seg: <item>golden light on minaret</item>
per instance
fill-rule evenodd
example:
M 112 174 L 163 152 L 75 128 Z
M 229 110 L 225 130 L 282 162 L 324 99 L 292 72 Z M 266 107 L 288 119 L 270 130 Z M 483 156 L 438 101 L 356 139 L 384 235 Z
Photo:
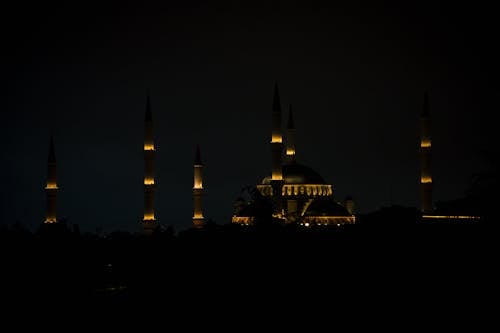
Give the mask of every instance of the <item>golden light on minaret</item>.
M 54 144 L 53 138 L 51 135 L 50 141 L 50 145 L 49 150 L 48 159 L 47 180 L 45 188 L 46 194 L 46 210 L 46 216 L 44 222 L 45 224 L 56 223 L 57 221 L 56 203 L 57 196 L 56 198 L 58 188 L 57 184 L 56 173 L 56 162 Z
M 271 140 L 272 162 L 272 180 L 282 181 L 282 144 L 281 121 L 281 106 L 278 87 L 276 82 L 274 93 L 272 115 L 272 136 Z
M 283 217 L 283 199 L 282 195 L 283 185 L 282 160 L 283 150 L 283 144 L 281 128 L 281 103 L 277 83 L 275 83 L 272 112 L 272 124 L 271 147 L 272 167 L 271 180 L 273 208 L 273 217 Z
M 145 123 L 144 155 L 144 205 L 143 226 L 144 234 L 151 234 L 157 226 L 157 222 L 155 218 L 154 203 L 154 186 L 155 182 L 154 177 L 154 154 L 155 150 L 154 141 L 152 115 L 149 95 L 146 102 Z
M 420 209 L 423 214 L 428 214 L 433 212 L 432 195 L 432 183 L 431 160 L 431 145 L 432 147 L 430 129 L 431 125 L 430 123 L 429 100 L 427 92 L 425 92 L 423 107 L 421 118 L 420 153 Z
M 287 162 L 291 164 L 296 162 L 295 136 L 295 129 L 291 104 L 289 107 L 289 115 L 287 124 L 286 145 L 286 154 Z
M 193 219 L 192 219 L 194 227 L 201 228 L 204 224 L 204 219 L 202 205 L 203 184 L 202 177 L 202 171 L 203 165 L 202 165 L 200 149 L 199 145 L 197 145 L 194 163 L 194 169 L 193 200 Z

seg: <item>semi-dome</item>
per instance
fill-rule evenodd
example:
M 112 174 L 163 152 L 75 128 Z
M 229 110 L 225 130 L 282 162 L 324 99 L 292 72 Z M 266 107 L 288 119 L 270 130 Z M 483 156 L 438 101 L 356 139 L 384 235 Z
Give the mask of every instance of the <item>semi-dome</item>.
M 325 180 L 315 171 L 311 168 L 301 164 L 294 163 L 292 164 L 287 164 L 282 166 L 282 169 L 284 181 L 285 184 L 326 184 Z M 271 177 L 267 177 L 263 179 L 262 184 L 270 184 Z
M 330 198 L 321 198 L 319 199 L 315 199 L 308 207 L 304 215 L 305 216 L 349 216 L 351 215 L 344 206 L 341 205 Z

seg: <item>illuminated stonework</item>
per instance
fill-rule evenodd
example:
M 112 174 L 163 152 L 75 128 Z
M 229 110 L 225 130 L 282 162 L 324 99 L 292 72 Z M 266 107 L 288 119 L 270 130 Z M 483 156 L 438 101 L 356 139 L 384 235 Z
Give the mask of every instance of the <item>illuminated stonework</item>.
M 425 184 L 429 183 L 432 183 L 432 178 L 430 177 L 421 177 L 421 183 Z
M 295 155 L 295 150 L 293 149 L 287 149 L 286 151 L 286 155 Z
M 422 140 L 420 146 L 422 148 L 430 148 L 431 146 L 431 141 L 430 139 L 428 140 Z
M 282 143 L 282 136 L 280 135 L 275 135 L 277 134 L 273 135 L 272 136 L 271 143 Z
M 424 215 L 426 214 L 422 215 L 422 218 L 427 219 L 448 219 L 452 220 L 456 219 L 475 220 L 480 220 L 480 216 L 476 216 L 460 215 Z
M 56 223 L 57 221 L 55 217 L 47 217 L 44 222 L 45 223 Z
M 242 225 L 253 225 L 254 219 L 254 217 L 239 216 L 233 215 L 232 218 L 232 223 L 234 223 Z
M 155 219 L 155 218 L 154 214 L 144 214 L 144 216 L 143 220 L 146 221 L 154 221 Z
M 58 188 L 57 184 L 53 183 L 48 183 L 45 188 L 46 189 L 58 189 Z
M 283 179 L 282 174 L 281 172 L 277 171 L 278 172 L 273 172 L 272 175 L 272 180 L 281 180 Z
M 154 185 L 155 183 L 154 178 L 145 178 L 144 181 L 144 185 Z
M 282 186 L 282 196 L 297 196 L 308 197 L 329 196 L 333 196 L 333 186 L 326 184 L 308 184 L 290 185 L 286 184 Z M 272 186 L 265 184 L 260 184 L 256 186 L 262 196 L 273 196 Z
M 356 219 L 355 220 L 355 216 L 308 216 L 303 218 L 303 222 L 302 222 L 305 226 L 310 225 L 308 226 L 323 225 L 327 226 L 335 225 L 337 226 L 345 224 L 354 224 Z
M 194 165 L 194 174 L 193 189 L 203 189 L 202 172 L 202 165 Z
M 154 151 L 155 149 L 154 145 L 152 144 L 144 144 L 144 150 L 147 151 Z

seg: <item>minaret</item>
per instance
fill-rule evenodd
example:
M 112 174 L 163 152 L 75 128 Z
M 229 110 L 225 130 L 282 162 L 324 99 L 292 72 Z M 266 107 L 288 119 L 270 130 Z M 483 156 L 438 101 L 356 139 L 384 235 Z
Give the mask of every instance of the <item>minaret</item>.
M 154 156 L 155 148 L 154 144 L 153 127 L 151 108 L 149 95 L 147 96 L 145 118 L 145 129 L 144 152 L 144 206 L 143 229 L 145 234 L 149 234 L 153 232 L 157 225 L 154 212 L 154 187 L 155 183 L 154 174 Z
M 197 228 L 201 228 L 204 224 L 204 220 L 202 208 L 202 195 L 203 189 L 202 174 L 202 170 L 203 166 L 201 161 L 201 157 L 199 145 L 197 145 L 194 163 L 194 174 L 193 197 L 193 225 Z
M 56 196 L 58 188 L 57 184 L 56 175 L 56 162 L 53 137 L 51 135 L 50 141 L 50 145 L 48 157 L 47 182 L 45 187 L 47 202 L 47 208 L 46 215 L 44 223 L 49 224 L 59 222 L 57 221 L 56 206 Z
M 423 107 L 421 118 L 421 127 L 420 150 L 420 198 L 421 212 L 424 214 L 429 214 L 433 212 L 432 195 L 432 185 L 431 162 L 431 142 L 430 123 L 429 100 L 427 92 L 425 92 Z
M 295 129 L 291 104 L 289 107 L 289 113 L 287 125 L 286 144 L 286 157 L 288 164 L 292 164 L 296 162 L 295 138 Z
M 272 171 L 271 184 L 273 192 L 273 202 L 274 212 L 273 214 L 276 218 L 282 216 L 282 188 L 283 184 L 282 169 L 282 145 L 283 147 L 281 129 L 281 106 L 277 82 L 275 84 L 272 113 L 272 136 L 271 141 L 272 163 Z

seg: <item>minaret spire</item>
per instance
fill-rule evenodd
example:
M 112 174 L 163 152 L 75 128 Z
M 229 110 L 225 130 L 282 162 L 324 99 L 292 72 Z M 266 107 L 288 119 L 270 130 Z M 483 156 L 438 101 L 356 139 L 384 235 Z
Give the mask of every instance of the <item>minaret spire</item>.
M 274 217 L 281 217 L 283 213 L 282 192 L 283 183 L 282 168 L 282 151 L 283 149 L 281 127 L 281 105 L 277 81 L 274 88 L 273 106 L 272 109 L 272 135 L 271 142 L 272 164 L 272 169 L 271 184 L 273 192 Z
M 57 218 L 56 205 L 56 197 L 58 188 L 57 184 L 56 173 L 56 161 L 53 136 L 51 134 L 50 141 L 48 157 L 47 180 L 45 188 L 46 193 L 47 205 L 46 217 L 44 222 L 45 224 L 58 222 Z
M 196 149 L 194 164 L 194 173 L 193 196 L 193 217 L 192 219 L 194 227 L 200 228 L 204 225 L 204 221 L 202 205 L 203 184 L 202 179 L 202 170 L 203 166 L 202 164 L 199 144 L 197 144 Z
M 289 110 L 287 126 L 286 147 L 286 154 L 287 162 L 291 164 L 296 162 L 295 138 L 295 129 L 292 110 L 292 106 L 290 104 L 289 106 Z
M 152 114 L 151 109 L 150 98 L 148 94 L 146 102 L 145 119 L 144 158 L 144 205 L 143 228 L 145 234 L 151 234 L 157 226 L 157 223 L 155 218 L 154 203 L 154 187 L 155 183 L 154 172 L 154 154 L 155 150 L 153 130 Z
M 433 212 L 432 193 L 432 184 L 431 161 L 431 136 L 430 129 L 431 125 L 430 118 L 430 110 L 428 92 L 426 91 L 424 95 L 424 99 L 421 117 L 421 126 L 420 149 L 420 205 L 420 209 L 423 214 L 429 214 Z
M 152 116 L 150 100 L 150 96 L 148 94 L 146 101 L 146 107 L 145 118 L 145 122 L 152 122 Z
M 275 84 L 274 93 L 272 113 L 272 136 L 271 140 L 272 156 L 272 180 L 282 180 L 282 144 L 281 121 L 281 108 L 280 99 L 277 82 Z

